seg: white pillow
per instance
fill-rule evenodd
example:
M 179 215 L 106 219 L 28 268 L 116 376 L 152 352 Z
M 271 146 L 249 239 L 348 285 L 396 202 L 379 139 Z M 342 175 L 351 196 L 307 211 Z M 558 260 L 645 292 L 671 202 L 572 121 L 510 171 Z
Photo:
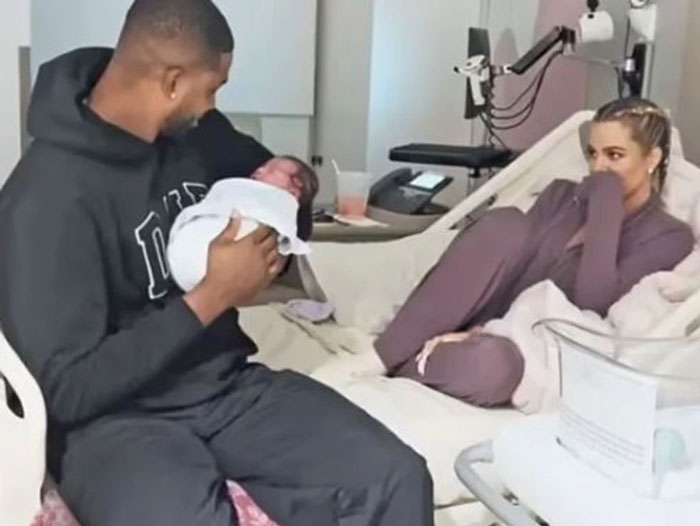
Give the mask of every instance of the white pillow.
M 389 242 L 373 243 L 316 243 L 312 245 L 312 252 L 307 258 L 313 275 L 301 276 L 306 282 L 315 280 L 327 299 L 335 308 L 335 320 L 341 325 L 356 327 L 370 334 L 379 334 L 392 319 L 412 291 L 437 261 L 456 235 L 456 231 L 440 231 L 420 234 Z
M 662 198 L 669 214 L 689 224 L 693 230 L 696 240 L 700 239 L 700 168 L 684 159 L 673 156 L 670 162 L 665 186 L 662 193 Z

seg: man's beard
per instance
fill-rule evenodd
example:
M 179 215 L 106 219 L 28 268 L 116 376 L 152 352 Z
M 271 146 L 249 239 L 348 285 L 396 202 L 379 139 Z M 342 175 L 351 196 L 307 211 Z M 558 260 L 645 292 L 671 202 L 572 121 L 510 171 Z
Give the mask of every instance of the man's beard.
M 162 134 L 172 138 L 179 138 L 185 135 L 189 131 L 197 126 L 198 122 L 198 117 L 193 115 L 175 115 L 167 122 Z

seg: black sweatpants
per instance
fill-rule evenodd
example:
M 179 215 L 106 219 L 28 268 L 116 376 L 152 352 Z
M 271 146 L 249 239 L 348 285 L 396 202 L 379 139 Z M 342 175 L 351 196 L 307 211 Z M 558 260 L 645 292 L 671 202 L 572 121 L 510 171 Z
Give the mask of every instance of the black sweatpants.
M 262 366 L 248 366 L 239 376 L 231 393 L 207 404 L 177 412 L 127 415 L 104 418 L 71 435 L 62 464 L 61 492 L 84 526 L 229 526 L 238 524 L 223 481 L 230 479 L 241 484 L 267 513 L 282 526 L 432 526 L 432 483 L 423 459 L 397 439 L 387 429 L 334 392 L 308 378 L 291 372 L 274 373 Z

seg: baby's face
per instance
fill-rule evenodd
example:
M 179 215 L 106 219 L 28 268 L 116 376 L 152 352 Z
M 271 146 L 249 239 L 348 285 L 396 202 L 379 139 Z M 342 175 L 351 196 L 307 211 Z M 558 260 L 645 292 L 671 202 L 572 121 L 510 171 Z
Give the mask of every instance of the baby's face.
M 298 201 L 301 198 L 303 190 L 303 182 L 299 174 L 299 167 L 296 162 L 283 158 L 273 158 L 253 172 L 252 179 L 266 183 L 291 193 Z

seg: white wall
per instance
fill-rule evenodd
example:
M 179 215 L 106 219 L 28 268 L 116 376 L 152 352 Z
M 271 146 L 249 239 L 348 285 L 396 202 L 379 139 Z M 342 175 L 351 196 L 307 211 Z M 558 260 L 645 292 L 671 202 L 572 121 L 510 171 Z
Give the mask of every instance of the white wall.
M 217 0 L 217 5 L 230 23 L 237 40 L 232 79 L 241 78 L 222 88 L 218 96 L 220 107 L 228 112 L 276 115 L 311 115 L 313 110 L 316 30 L 316 0 L 295 0 L 291 2 L 280 2 L 276 0 Z M 60 0 L 33 0 L 32 11 L 33 40 L 32 51 L 33 71 L 46 60 L 77 47 L 95 45 L 114 46 L 132 0 Z
M 654 100 L 670 109 L 673 116 L 681 115 L 680 96 L 686 43 L 689 46 L 697 46 L 697 42 L 693 37 L 692 33 L 686 33 L 687 22 L 691 4 L 697 4 L 698 0 L 657 0 L 659 12 L 659 18 L 656 41 L 655 59 L 652 73 L 651 96 Z
M 221 90 L 218 100 L 221 107 L 230 112 L 272 115 L 313 115 L 317 13 L 317 0 L 295 0 L 284 2 L 277 0 L 215 0 L 217 4 L 228 20 L 236 38 L 236 49 L 232 78 L 237 80 Z
M 308 158 L 310 151 L 311 117 L 314 109 L 315 79 L 316 14 L 317 0 L 291 0 L 287 2 L 276 0 L 216 0 L 217 4 L 229 21 L 236 38 L 236 48 L 231 80 L 218 94 L 217 105 L 223 112 L 258 116 L 262 133 L 261 140 L 275 151 Z M 41 63 L 73 48 L 93 45 L 114 46 L 131 0 L 61 0 L 33 0 L 31 18 L 34 37 L 32 44 L 32 69 L 35 73 Z
M 324 157 L 323 165 L 317 168 L 322 182 L 317 202 L 324 204 L 333 202 L 335 191 L 335 175 L 330 160 L 335 159 L 345 170 L 365 170 L 367 161 L 367 153 L 372 35 L 374 0 L 331 0 L 319 2 L 319 37 L 317 59 L 317 86 L 314 147 L 315 154 Z
M 470 141 L 471 125 L 463 119 L 465 92 L 465 80 L 452 73 L 453 66 L 464 62 L 467 55 L 467 27 L 479 25 L 481 4 L 480 0 L 375 0 L 372 59 L 371 66 L 367 170 L 378 176 L 398 166 L 387 159 L 389 149 L 404 143 L 424 142 L 467 145 Z M 462 175 L 465 170 L 455 170 Z
M 30 39 L 30 26 L 29 22 L 30 10 L 30 0 L 14 0 L 4 3 L 3 15 L 0 19 L 0 70 L 2 74 L 0 78 L 0 184 L 4 183 L 20 156 L 21 129 L 20 122 L 20 81 L 18 51 L 19 46 L 28 46 Z
M 507 61 L 511 62 L 526 52 L 534 43 L 536 36 L 535 31 L 540 4 L 540 0 L 485 0 L 483 4 L 482 25 L 489 30 L 493 57 L 497 61 Z
M 329 161 L 334 157 L 343 169 L 366 170 L 378 177 L 402 165 L 388 160 L 389 149 L 407 142 L 430 142 L 468 145 L 471 141 L 471 125 L 464 120 L 465 80 L 452 73 L 453 66 L 464 62 L 467 52 L 467 27 L 478 26 L 482 0 L 331 0 L 319 3 L 319 27 L 316 119 L 314 131 L 315 153 L 325 159 L 319 170 L 322 182 L 319 203 L 332 203 L 335 187 L 335 177 Z M 452 186 L 456 197 L 445 195 L 447 202 L 463 197 L 466 184 L 465 170 L 446 168 L 447 172 L 461 176 L 461 180 Z
M 694 1 L 690 4 L 687 18 L 686 39 L 684 62 L 681 69 L 682 77 L 679 107 L 684 110 L 677 112 L 677 123 L 682 134 L 685 154 L 694 163 L 700 165 L 700 46 L 692 36 L 700 34 L 700 2 Z

